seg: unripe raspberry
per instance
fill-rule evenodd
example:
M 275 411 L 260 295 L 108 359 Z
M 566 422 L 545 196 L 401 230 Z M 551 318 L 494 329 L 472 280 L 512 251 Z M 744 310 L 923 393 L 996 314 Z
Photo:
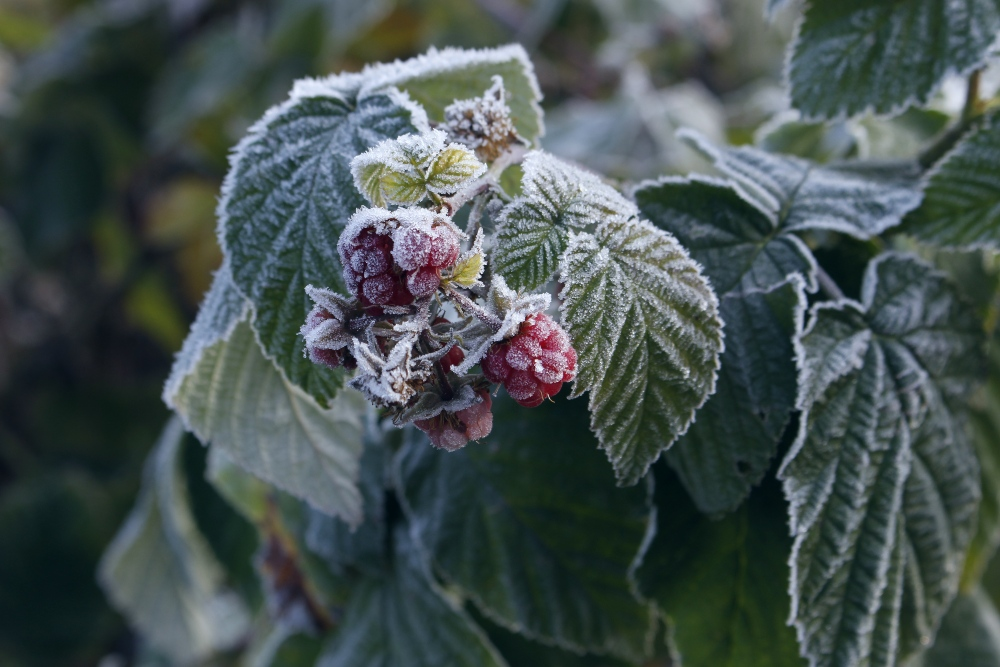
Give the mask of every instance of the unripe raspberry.
M 429 419 L 415 421 L 414 426 L 427 433 L 434 446 L 449 451 L 454 451 L 462 447 L 471 440 L 478 440 L 488 435 L 492 429 L 493 420 L 491 411 L 492 401 L 488 391 L 483 390 L 476 393 L 481 397 L 482 401 L 455 413 L 443 412 Z
M 347 336 L 342 324 L 329 310 L 317 304 L 308 315 L 306 322 L 300 330 L 306 342 L 305 348 L 308 358 L 313 362 L 327 366 L 332 369 L 342 366 L 349 368 L 356 368 L 356 361 L 347 348 Z
M 575 377 L 577 357 L 564 330 L 548 316 L 543 313 L 528 316 L 521 325 L 516 335 L 505 341 L 493 344 L 481 363 L 483 373 L 490 382 L 503 384 L 510 396 L 524 407 L 535 407 L 561 390 L 562 385 Z

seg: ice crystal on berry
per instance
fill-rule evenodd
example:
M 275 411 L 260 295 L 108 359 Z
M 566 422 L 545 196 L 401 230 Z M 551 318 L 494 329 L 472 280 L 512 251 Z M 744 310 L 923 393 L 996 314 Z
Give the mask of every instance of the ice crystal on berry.
M 483 373 L 489 381 L 503 385 L 512 398 L 524 407 L 535 407 L 549 397 L 558 393 L 565 382 L 569 382 L 575 377 L 577 357 L 567 334 L 557 323 L 544 313 L 529 315 L 520 326 L 516 334 L 509 339 L 492 345 L 482 362 Z

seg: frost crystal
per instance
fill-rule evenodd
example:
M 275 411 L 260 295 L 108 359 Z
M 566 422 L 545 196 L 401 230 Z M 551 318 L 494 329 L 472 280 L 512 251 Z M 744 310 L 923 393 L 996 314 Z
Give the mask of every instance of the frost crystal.
M 321 350 L 332 351 L 340 350 L 350 345 L 353 339 L 347 330 L 347 324 L 352 312 L 358 310 L 358 304 L 328 289 L 307 285 L 305 291 L 315 304 L 300 332 L 305 340 L 305 348 L 307 355 L 314 361 L 322 357 Z
M 404 406 L 417 394 L 420 387 L 432 377 L 434 360 L 431 355 L 417 356 L 414 349 L 417 340 L 417 336 L 409 336 L 398 341 L 389 353 L 388 358 L 368 344 L 355 339 L 354 344 L 354 353 L 358 366 L 358 375 L 350 381 L 350 386 L 360 391 L 374 404 L 381 407 L 396 406 Z
M 477 157 L 486 162 L 493 162 L 512 145 L 524 141 L 518 134 L 512 121 L 502 77 L 496 75 L 492 78 L 493 84 L 481 97 L 464 100 L 457 100 L 446 108 L 444 113 L 445 121 L 449 134 L 463 144 L 475 150 Z

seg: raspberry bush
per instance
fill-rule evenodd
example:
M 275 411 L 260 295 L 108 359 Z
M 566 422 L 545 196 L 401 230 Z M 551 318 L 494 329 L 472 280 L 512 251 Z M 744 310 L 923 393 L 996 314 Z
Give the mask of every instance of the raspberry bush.
M 533 68 L 522 48 L 432 51 L 414 59 L 296 83 L 288 100 L 263 116 L 234 150 L 217 212 L 224 259 L 163 393 L 176 414 L 154 456 L 144 496 L 102 563 L 101 578 L 112 599 L 154 643 L 168 644 L 135 582 L 157 543 L 135 525 L 172 534 L 191 512 L 169 480 L 183 426 L 210 447 L 208 476 L 222 495 L 257 527 L 264 612 L 282 647 L 300 635 L 315 648 L 310 665 L 375 665 L 946 665 L 1000 653 L 997 612 L 978 587 L 1000 540 L 1000 494 L 987 347 L 996 327 L 1000 133 L 991 102 L 979 98 L 978 76 L 1000 27 L 1000 10 L 968 2 L 974 22 L 945 19 L 933 3 L 842 5 L 808 2 L 789 58 L 790 97 L 801 117 L 769 124 L 756 145 L 722 146 L 691 130 L 679 135 L 715 172 L 619 184 L 539 148 L 544 126 Z M 891 161 L 815 154 L 864 111 L 887 113 L 926 101 L 950 72 L 971 73 L 966 110 L 910 154 Z M 185 558 L 209 560 L 196 535 L 184 534 L 185 555 L 166 566 L 196 608 L 176 612 L 211 630 L 208 655 L 252 638 L 246 603 L 227 587 L 218 564 L 206 580 L 186 579 Z M 945 41 L 902 27 L 933 24 L 949 35 Z

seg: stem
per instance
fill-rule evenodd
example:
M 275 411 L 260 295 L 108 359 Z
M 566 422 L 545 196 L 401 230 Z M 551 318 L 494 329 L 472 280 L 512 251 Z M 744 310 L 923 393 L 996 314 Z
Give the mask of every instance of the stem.
M 501 319 L 490 313 L 474 302 L 466 296 L 449 286 L 447 293 L 453 299 L 465 310 L 472 314 L 478 319 L 491 328 L 494 332 L 498 332 L 502 328 L 503 322 Z
M 970 120 L 981 112 L 980 87 L 982 69 L 973 72 L 969 78 L 966 99 L 961 118 L 964 123 Z
M 816 269 L 819 286 L 822 292 L 831 299 L 837 301 L 846 299 L 845 295 L 835 282 L 824 269 L 817 264 Z
M 475 241 L 476 236 L 481 226 L 481 219 L 483 211 L 485 207 L 485 197 L 479 196 L 474 199 L 470 213 L 466 229 L 466 233 L 473 244 Z
M 353 334 L 357 335 L 363 332 L 373 324 L 382 321 L 390 320 L 402 316 L 397 314 L 388 314 L 384 313 L 380 315 L 361 315 L 349 320 L 347 324 L 347 331 Z
M 973 127 L 981 121 L 984 106 L 979 97 L 980 91 L 981 71 L 977 70 L 970 75 L 969 79 L 966 99 L 963 111 L 959 121 L 918 157 L 918 162 L 923 170 L 929 169 L 954 147 L 963 136 Z

